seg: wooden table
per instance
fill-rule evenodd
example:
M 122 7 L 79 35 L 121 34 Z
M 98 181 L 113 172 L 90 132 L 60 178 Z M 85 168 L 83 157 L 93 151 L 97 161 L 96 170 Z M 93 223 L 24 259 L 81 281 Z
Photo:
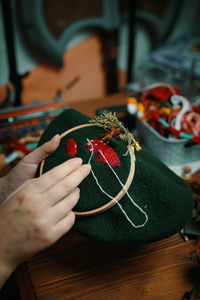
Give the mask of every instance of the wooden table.
M 126 102 L 127 93 L 123 93 L 119 94 L 116 94 L 103 97 L 102 98 L 83 100 L 77 102 L 67 103 L 68 106 L 88 115 L 92 117 L 94 117 L 96 112 L 96 110 L 107 107 L 120 105 L 124 105 Z
M 194 241 L 184 242 L 182 238 L 177 234 L 165 240 L 150 244 L 128 248 L 129 247 L 116 247 L 105 245 L 89 239 L 71 231 L 51 247 L 34 257 L 29 261 L 20 266 L 15 273 L 18 284 L 20 289 L 22 300 L 30 300 L 34 299 L 47 300 L 60 300 L 64 299 L 77 300 L 149 300 L 175 300 L 182 299 L 183 294 L 197 285 L 200 276 L 197 263 L 188 259 L 195 246 Z M 94 99 L 78 103 L 70 104 L 70 106 L 90 115 L 93 116 L 97 108 L 101 108 L 106 106 L 124 104 L 125 95 L 118 95 L 103 98 L 105 99 Z

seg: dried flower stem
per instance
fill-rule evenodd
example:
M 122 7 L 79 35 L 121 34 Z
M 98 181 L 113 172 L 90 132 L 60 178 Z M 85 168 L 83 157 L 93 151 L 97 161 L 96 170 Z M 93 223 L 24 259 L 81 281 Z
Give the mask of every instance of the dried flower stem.
M 94 119 L 90 120 L 90 122 L 95 124 L 99 127 L 103 127 L 105 130 L 107 129 L 111 130 L 113 126 L 116 128 L 120 128 L 121 137 L 125 140 L 128 144 L 127 148 L 129 149 L 129 147 L 134 148 L 138 151 L 142 150 L 139 144 L 135 139 L 133 134 L 126 128 L 124 126 L 122 122 L 118 120 L 117 116 L 116 118 L 116 113 L 108 112 L 110 113 L 103 113 L 102 115 L 98 116 L 97 115 Z M 127 155 L 128 153 L 128 149 L 127 152 L 124 154 Z

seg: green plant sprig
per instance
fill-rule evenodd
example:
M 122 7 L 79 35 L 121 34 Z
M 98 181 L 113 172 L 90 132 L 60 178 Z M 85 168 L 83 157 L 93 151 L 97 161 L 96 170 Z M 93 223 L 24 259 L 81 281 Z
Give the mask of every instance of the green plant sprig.
M 120 128 L 120 132 L 123 139 L 128 143 L 127 148 L 128 148 L 126 153 L 124 154 L 127 155 L 128 153 L 128 151 L 129 147 L 134 148 L 138 151 L 139 151 L 142 149 L 139 144 L 135 139 L 133 134 L 126 128 L 124 126 L 122 122 L 117 119 L 116 113 L 108 112 L 110 113 L 103 113 L 102 115 L 98 116 L 88 122 L 95 124 L 99 127 L 103 127 L 105 129 L 109 129 L 111 130 L 113 126 L 117 129 L 118 128 Z

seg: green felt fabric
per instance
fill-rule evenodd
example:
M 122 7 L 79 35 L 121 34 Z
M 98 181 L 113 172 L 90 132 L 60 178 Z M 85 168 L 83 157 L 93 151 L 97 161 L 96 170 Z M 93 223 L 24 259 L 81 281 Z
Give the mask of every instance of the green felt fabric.
M 84 217 L 77 217 L 74 229 L 80 233 L 103 242 L 136 244 L 156 241 L 170 236 L 180 230 L 191 216 L 192 210 L 194 204 L 192 196 L 183 180 L 177 176 L 149 152 L 144 149 L 140 152 L 135 151 L 136 161 L 135 173 L 132 184 L 129 189 L 129 193 L 134 201 L 148 214 L 149 219 L 144 227 L 136 229 L 128 222 L 117 205 L 102 213 L 94 216 Z M 59 148 L 51 155 L 46 160 L 44 166 L 44 172 L 65 161 L 70 159 L 66 153 L 65 148 L 66 141 L 70 138 L 75 138 L 78 148 L 77 157 L 82 157 L 85 163 L 87 163 L 90 155 L 85 146 L 88 137 L 90 139 L 100 138 L 100 134 L 103 132 L 102 128 L 94 127 L 87 127 L 75 131 L 62 138 Z M 52 138 L 56 133 L 60 134 L 71 128 L 81 124 L 86 124 L 90 118 L 74 110 L 70 109 L 65 111 L 52 122 L 45 131 L 39 143 L 39 146 Z M 101 192 L 91 173 L 80 185 L 81 195 L 75 210 L 80 211 L 88 210 L 99 207 L 111 200 Z M 99 182 L 106 192 L 114 197 L 121 189 L 121 187 L 109 168 L 109 167 L 96 161 L 96 156 L 94 156 L 91 162 L 93 171 L 98 178 Z M 126 145 L 122 140 L 118 141 L 112 139 L 110 144 L 120 158 L 121 164 L 121 168 L 115 167 L 114 169 L 122 182 L 126 182 L 130 169 L 130 156 L 122 156 L 126 151 Z M 126 194 L 120 201 L 120 203 L 133 223 L 140 224 L 144 222 L 144 216 L 131 202 Z

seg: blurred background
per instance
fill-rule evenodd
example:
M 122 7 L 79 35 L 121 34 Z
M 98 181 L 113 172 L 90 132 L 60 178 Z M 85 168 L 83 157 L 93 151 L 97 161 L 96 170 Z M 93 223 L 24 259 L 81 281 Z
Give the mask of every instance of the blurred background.
M 17 104 L 29 104 L 35 101 L 49 101 L 55 99 L 58 92 L 64 90 L 69 83 L 74 81 L 74 85 L 64 93 L 63 98 L 64 102 L 68 103 L 82 99 L 100 97 L 108 93 L 117 92 L 126 88 L 128 83 L 136 82 L 142 85 L 147 85 L 159 79 L 180 84 L 185 83 L 185 76 L 180 72 L 188 68 L 193 73 L 198 74 L 199 52 L 199 23 L 200 3 L 196 0 L 191 1 L 169 0 L 162 1 L 156 0 L 112 1 L 99 0 L 95 1 L 87 0 L 83 2 L 79 0 L 69 1 L 65 0 L 7 1 L 1 0 L 0 17 L 0 102 L 4 102 L 8 93 L 19 99 L 6 101 Z M 177 69 L 175 75 L 169 74 L 173 68 Z M 12 94 L 14 84 L 15 96 Z M 180 62 L 180 55 L 183 56 Z

